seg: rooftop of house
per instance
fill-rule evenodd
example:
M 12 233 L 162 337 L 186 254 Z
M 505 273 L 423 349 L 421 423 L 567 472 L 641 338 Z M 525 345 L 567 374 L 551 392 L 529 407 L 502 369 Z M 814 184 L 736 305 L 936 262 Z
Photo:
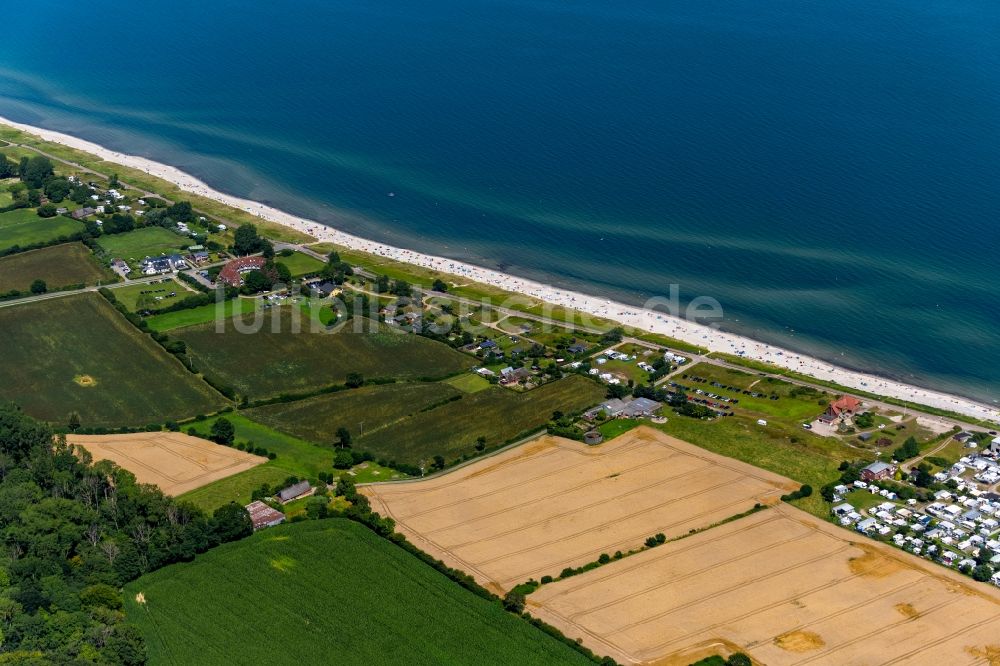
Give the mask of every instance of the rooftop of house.
M 309 491 L 311 487 L 310 483 L 307 481 L 301 481 L 278 492 L 277 495 L 280 500 L 284 502 L 299 496 Z
M 847 396 L 845 395 L 830 403 L 829 409 L 836 414 L 843 412 L 855 412 L 861 405 L 861 401 L 851 396 Z
M 223 267 L 218 276 L 219 281 L 224 282 L 232 286 L 239 286 L 242 282 L 242 273 L 252 270 L 262 268 L 266 261 L 263 257 L 257 256 L 245 257 L 232 260 Z

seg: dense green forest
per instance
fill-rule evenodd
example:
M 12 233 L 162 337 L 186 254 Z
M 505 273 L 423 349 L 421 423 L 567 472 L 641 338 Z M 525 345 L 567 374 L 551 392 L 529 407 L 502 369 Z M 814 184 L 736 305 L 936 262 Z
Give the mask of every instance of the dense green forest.
M 93 463 L 86 451 L 74 451 L 46 425 L 33 420 L 11 404 L 0 406 L 0 659 L 0 664 L 145 664 L 146 646 L 135 628 L 124 623 L 121 585 L 169 563 L 187 560 L 217 544 L 244 537 L 253 530 L 246 511 L 236 504 L 223 507 L 210 517 L 190 505 L 166 497 L 155 487 L 136 483 L 134 475 L 106 461 Z

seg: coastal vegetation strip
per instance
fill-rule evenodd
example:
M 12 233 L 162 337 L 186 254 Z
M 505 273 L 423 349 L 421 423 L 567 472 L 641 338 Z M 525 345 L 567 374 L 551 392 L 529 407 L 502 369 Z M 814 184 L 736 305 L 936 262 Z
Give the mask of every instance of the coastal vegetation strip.
M 54 142 L 45 140 L 35 135 L 7 125 L 0 125 L 0 140 L 23 145 L 33 155 L 36 151 L 79 167 L 86 173 L 104 180 L 113 174 L 143 192 L 153 192 L 168 200 L 175 201 L 191 201 L 195 208 L 208 216 L 225 219 L 235 224 L 254 223 L 266 231 L 268 236 L 278 240 L 293 242 L 306 242 L 313 240 L 308 235 L 282 225 L 266 221 L 253 214 L 226 205 L 207 197 L 201 196 L 182 189 L 174 183 L 137 169 L 114 162 L 108 162 L 93 154 Z

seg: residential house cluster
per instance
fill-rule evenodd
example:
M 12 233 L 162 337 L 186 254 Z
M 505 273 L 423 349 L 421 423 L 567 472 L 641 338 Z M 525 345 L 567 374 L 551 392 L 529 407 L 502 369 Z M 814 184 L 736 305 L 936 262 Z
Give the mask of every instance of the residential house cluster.
M 178 254 L 164 255 L 156 257 L 145 257 L 141 263 L 141 267 L 143 275 L 153 275 L 186 269 L 188 266 L 184 258 Z
M 615 398 L 604 402 L 583 414 L 583 418 L 589 421 L 595 421 L 602 413 L 606 419 L 620 418 L 638 418 L 652 416 L 662 407 L 662 403 L 646 398 L 629 398 L 619 399 Z
M 860 479 L 850 486 L 839 485 L 834 488 L 833 516 L 844 526 L 865 534 L 885 538 L 897 546 L 919 556 L 938 561 L 947 566 L 967 570 L 974 568 L 981 561 L 988 562 L 993 569 L 1000 568 L 1000 494 L 982 491 L 963 483 L 953 490 L 938 490 L 931 501 L 922 507 L 915 498 L 901 503 L 895 493 Z M 863 511 L 843 500 L 849 492 L 859 490 L 880 496 L 884 501 Z M 875 478 L 883 478 L 884 468 L 879 467 L 873 471 Z M 1000 585 L 1000 574 L 993 574 L 993 583 Z
M 520 383 L 528 380 L 533 376 L 532 372 L 526 368 L 514 368 L 509 366 L 500 370 L 500 383 L 504 385 L 511 385 Z

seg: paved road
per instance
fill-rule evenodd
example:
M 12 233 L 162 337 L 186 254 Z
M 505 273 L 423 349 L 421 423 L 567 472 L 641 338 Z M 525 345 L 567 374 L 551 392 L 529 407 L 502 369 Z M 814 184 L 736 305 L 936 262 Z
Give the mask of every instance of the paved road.
M 163 275 L 147 276 L 123 282 L 110 283 L 103 285 L 92 286 L 81 289 L 52 292 L 23 298 L 0 302 L 0 308 L 7 307 L 12 307 L 29 303 L 54 299 L 71 296 L 77 294 L 89 292 L 94 292 L 103 287 L 110 289 L 115 289 L 138 284 L 147 284 L 161 281 L 165 279 L 170 279 L 171 275 Z

